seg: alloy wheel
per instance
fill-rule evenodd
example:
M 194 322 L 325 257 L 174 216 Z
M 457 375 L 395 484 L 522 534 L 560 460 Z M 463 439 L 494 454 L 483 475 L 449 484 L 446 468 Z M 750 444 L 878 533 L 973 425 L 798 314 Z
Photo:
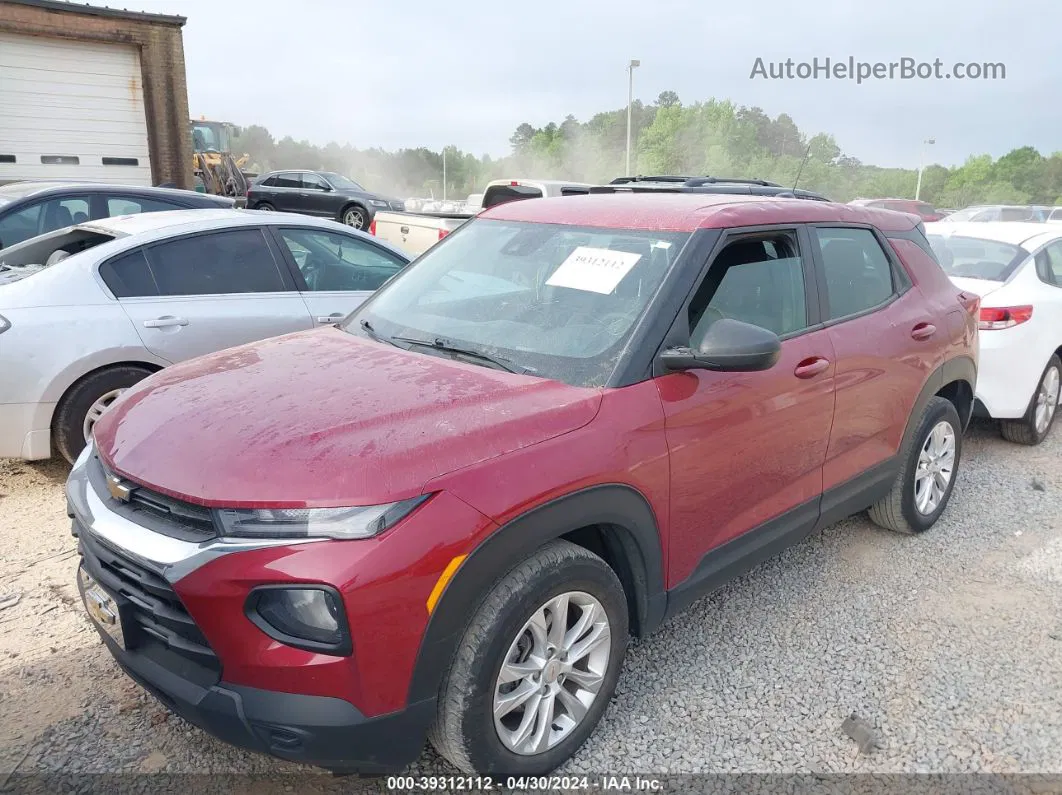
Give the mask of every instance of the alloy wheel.
M 954 472 L 956 456 L 956 441 L 954 427 L 948 421 L 940 421 L 933 428 L 922 447 L 919 457 L 914 481 L 915 497 L 915 508 L 923 515 L 932 514 L 940 505 L 946 493 Z
M 536 755 L 553 748 L 579 726 L 597 697 L 608 669 L 611 650 L 611 630 L 606 612 L 598 600 L 586 592 L 566 592 L 552 598 L 533 613 L 511 643 L 497 678 L 493 702 L 494 724 L 500 740 L 509 750 L 521 755 Z
M 1034 417 L 1035 426 L 1037 434 L 1044 434 L 1052 421 L 1059 402 L 1060 384 L 1060 373 L 1056 367 L 1051 367 L 1045 375 L 1041 383 L 1037 398 Z
M 359 230 L 363 228 L 365 224 L 365 219 L 363 214 L 360 210 L 353 208 L 348 210 L 344 213 L 343 220 L 345 224 Z
M 107 392 L 95 401 L 91 406 L 86 414 L 83 423 L 83 432 L 85 441 L 88 442 L 91 438 L 92 430 L 97 420 L 125 390 L 124 388 L 118 388 Z

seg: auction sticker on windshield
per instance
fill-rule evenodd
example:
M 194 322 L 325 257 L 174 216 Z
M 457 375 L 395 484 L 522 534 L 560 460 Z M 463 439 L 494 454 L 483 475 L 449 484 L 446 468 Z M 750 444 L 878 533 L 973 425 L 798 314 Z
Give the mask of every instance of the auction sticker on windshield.
M 561 264 L 545 283 L 549 286 L 555 286 L 606 294 L 612 293 L 621 281 L 641 258 L 641 254 L 582 246 L 575 249 Z

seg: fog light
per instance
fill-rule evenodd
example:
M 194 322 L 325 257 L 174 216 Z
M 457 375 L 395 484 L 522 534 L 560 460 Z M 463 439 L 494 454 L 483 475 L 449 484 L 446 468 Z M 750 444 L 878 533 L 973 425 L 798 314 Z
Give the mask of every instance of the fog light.
M 263 586 L 252 591 L 247 603 L 247 616 L 266 634 L 284 644 L 299 648 L 344 656 L 351 654 L 351 644 L 342 601 L 337 591 L 326 586 Z

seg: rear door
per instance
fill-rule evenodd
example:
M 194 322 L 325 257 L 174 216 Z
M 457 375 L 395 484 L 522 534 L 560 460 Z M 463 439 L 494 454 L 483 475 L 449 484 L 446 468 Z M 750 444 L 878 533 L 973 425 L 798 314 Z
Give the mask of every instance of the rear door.
M 186 236 L 153 244 L 110 260 L 100 265 L 100 274 L 136 327 L 146 349 L 169 362 L 177 362 L 240 344 L 313 327 L 308 311 L 274 243 L 260 228 L 244 228 Z
M 819 266 L 820 301 L 836 357 L 836 408 L 824 469 L 824 490 L 835 488 L 879 466 L 883 480 L 894 462 L 914 401 L 949 341 L 947 317 L 935 316 L 879 234 L 868 227 L 819 225 L 809 228 Z
M 404 268 L 406 261 L 381 247 L 355 236 L 322 230 L 292 227 L 283 227 L 276 230 L 276 235 L 295 275 L 295 279 L 315 324 L 324 325 L 336 323 L 355 309 L 385 282 Z
M 282 172 L 276 176 L 270 189 L 267 201 L 273 205 L 276 210 L 291 212 L 301 212 L 301 199 L 300 194 L 304 193 L 300 172 Z

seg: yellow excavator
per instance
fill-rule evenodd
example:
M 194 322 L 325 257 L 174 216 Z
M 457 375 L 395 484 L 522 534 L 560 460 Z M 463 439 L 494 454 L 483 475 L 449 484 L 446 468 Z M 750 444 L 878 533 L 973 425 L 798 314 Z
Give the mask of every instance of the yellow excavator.
M 248 185 L 242 168 L 249 160 L 247 153 L 236 159 L 231 150 L 231 139 L 240 134 L 240 128 L 227 122 L 210 121 L 201 116 L 201 120 L 190 120 L 193 146 L 193 165 L 197 191 L 215 195 L 229 196 L 240 202 L 244 201 Z

